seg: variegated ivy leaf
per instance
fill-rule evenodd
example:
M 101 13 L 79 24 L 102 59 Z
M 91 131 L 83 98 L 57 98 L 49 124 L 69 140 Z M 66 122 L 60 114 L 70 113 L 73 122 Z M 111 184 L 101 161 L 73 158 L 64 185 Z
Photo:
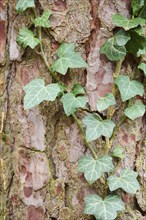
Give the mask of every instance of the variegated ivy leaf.
M 63 43 L 57 51 L 57 54 L 59 58 L 52 66 L 52 71 L 56 71 L 61 74 L 64 75 L 67 73 L 68 68 L 84 68 L 88 67 L 87 63 L 84 61 L 80 54 L 74 51 L 75 47 L 75 45 L 71 43 L 72 44 L 64 43 Z
M 64 95 L 63 95 L 61 99 L 62 103 L 63 103 L 63 107 L 66 114 L 68 116 L 74 113 L 78 108 L 82 108 L 85 107 L 86 103 L 88 102 L 88 98 L 84 96 L 80 96 L 76 97 L 73 93 L 68 93 Z
M 36 7 L 35 6 L 34 0 L 18 0 L 16 7 L 16 9 L 18 12 L 22 12 L 26 10 L 28 8 Z
M 121 146 L 117 146 L 113 149 L 112 154 L 113 155 L 111 156 L 116 157 L 123 159 L 125 156 L 123 153 L 124 151 L 122 147 Z
M 119 31 L 115 34 L 114 38 L 115 42 L 118 46 L 123 46 L 129 41 L 131 37 L 130 37 L 129 33 L 128 33 L 124 30 L 123 29 Z
M 135 104 L 125 109 L 124 114 L 129 118 L 132 120 L 136 120 L 135 119 L 143 116 L 145 112 L 145 105 L 144 104 L 140 102 L 136 102 Z
M 40 27 L 49 28 L 50 26 L 50 21 L 48 20 L 52 13 L 51 11 L 44 11 L 43 15 L 42 16 L 35 19 L 34 21 L 35 27 L 40 26 Z
M 84 174 L 84 176 L 88 183 L 91 184 L 92 184 L 103 175 L 103 173 L 112 171 L 114 167 L 113 163 L 112 162 L 112 157 L 108 156 L 104 156 L 95 160 L 93 157 L 89 156 L 85 156 L 79 160 L 78 168 L 79 172 L 85 173 Z
M 139 18 L 128 19 L 125 17 L 119 14 L 116 14 L 112 16 L 112 19 L 115 25 L 119 27 L 123 27 L 126 31 L 130 29 L 135 28 L 140 25 L 143 26 L 144 26 L 146 22 L 145 19 Z
M 103 97 L 99 98 L 97 101 L 97 110 L 100 112 L 107 109 L 108 107 L 116 104 L 116 102 L 115 98 L 112 93 L 109 93 L 107 94 Z
M 73 87 L 72 92 L 76 95 L 78 95 L 81 94 L 79 95 L 83 94 L 81 95 L 85 94 L 85 91 L 83 87 L 79 84 L 75 84 Z
M 85 199 L 85 206 L 84 213 L 90 215 L 94 215 L 97 220 L 112 220 L 116 219 L 118 210 L 119 211 L 123 211 L 125 208 L 124 203 L 118 195 L 111 195 L 107 197 L 104 199 L 95 194 L 84 197 L 86 198 Z
M 108 177 L 108 184 L 111 192 L 112 191 L 113 191 L 117 189 L 122 188 L 125 192 L 135 194 L 140 188 L 139 184 L 136 178 L 137 178 L 138 174 L 134 171 L 129 169 L 126 169 L 122 170 L 120 175 L 119 177 L 117 176 L 112 176 Z
M 54 101 L 59 93 L 60 91 L 60 86 L 56 83 L 45 86 L 44 80 L 42 79 L 35 79 L 33 80 L 25 86 L 24 85 L 24 90 L 26 93 L 25 97 L 24 98 L 24 109 L 29 109 L 39 104 L 43 101 L 45 100 L 50 101 Z
M 128 76 L 120 75 L 120 77 L 119 75 L 115 81 L 115 83 L 118 87 L 121 95 L 122 101 L 125 101 L 130 99 L 131 98 L 137 96 L 135 95 L 143 96 L 144 92 L 144 86 L 139 82 L 135 80 L 130 81 L 130 78 Z
M 115 126 L 114 122 L 111 120 L 102 120 L 102 122 L 96 114 L 89 114 L 83 118 L 83 122 L 86 126 L 86 137 L 88 141 L 92 141 L 95 140 L 101 136 L 110 137 L 111 137 L 111 136 L 113 132 L 113 130 Z
M 16 40 L 18 44 L 22 46 L 24 48 L 26 48 L 28 46 L 32 48 L 33 50 L 40 42 L 41 41 L 37 38 L 35 38 L 35 37 L 32 31 L 31 31 L 26 28 L 23 28 L 19 30 L 19 34 Z
M 115 40 L 116 39 L 112 38 L 108 40 L 103 44 L 103 45 L 100 50 L 101 53 L 106 55 L 107 56 L 109 60 L 113 61 L 117 61 L 125 57 L 126 55 L 126 48 L 123 46 L 117 46 L 119 45 L 115 44 Z
M 138 68 L 142 70 L 146 76 L 146 63 L 140 63 L 142 64 L 138 65 Z

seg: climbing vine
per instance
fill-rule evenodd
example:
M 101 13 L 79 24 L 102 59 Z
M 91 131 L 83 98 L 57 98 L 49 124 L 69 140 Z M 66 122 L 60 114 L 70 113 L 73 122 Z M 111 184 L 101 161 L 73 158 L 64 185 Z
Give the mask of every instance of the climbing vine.
M 52 76 L 54 83 L 46 85 L 44 79 L 36 78 L 24 86 L 25 95 L 24 98 L 24 109 L 26 110 L 34 107 L 44 101 L 53 101 L 58 98 L 63 106 L 64 111 L 67 116 L 73 117 L 81 132 L 84 144 L 89 149 L 91 154 L 81 158 L 78 163 L 78 168 L 79 172 L 83 173 L 86 180 L 90 185 L 101 179 L 103 183 L 108 188 L 106 198 L 102 198 L 97 194 L 92 194 L 85 197 L 85 206 L 84 213 L 90 215 L 94 215 L 97 220 L 111 220 L 116 219 L 118 212 L 124 210 L 125 206 L 121 196 L 121 189 L 127 193 L 135 194 L 140 188 L 137 178 L 138 174 L 130 168 L 124 169 L 120 168 L 120 173 L 116 171 L 119 167 L 119 162 L 125 157 L 123 148 L 120 146 L 114 146 L 113 142 L 120 126 L 127 118 L 133 120 L 144 115 L 145 111 L 145 106 L 141 98 L 144 94 L 144 85 L 138 80 L 140 75 L 144 78 L 146 74 L 146 61 L 144 56 L 146 53 L 146 38 L 144 32 L 144 28 L 146 23 L 145 16 L 146 1 L 132 0 L 132 18 L 128 19 L 120 14 L 113 15 L 112 20 L 115 26 L 118 27 L 115 31 L 112 38 L 108 39 L 102 46 L 100 52 L 105 55 L 112 62 L 116 62 L 116 67 L 113 76 L 114 81 L 113 83 L 112 92 L 107 94 L 97 100 L 97 111 L 92 112 L 89 107 L 88 100 L 85 90 L 80 84 L 75 84 L 70 90 L 60 79 L 60 75 L 66 75 L 69 69 L 78 68 L 87 68 L 88 66 L 79 53 L 75 52 L 75 44 L 71 43 L 62 43 L 56 52 L 57 58 L 55 62 L 50 66 L 44 50 L 42 38 L 42 32 L 45 28 L 49 29 L 51 26 L 50 21 L 51 11 L 44 11 L 40 17 L 37 10 L 36 11 L 34 0 L 18 0 L 16 9 L 20 14 L 29 8 L 33 13 L 33 22 L 31 30 L 27 28 L 20 28 L 17 39 L 17 43 L 24 48 L 29 47 L 33 49 L 37 48 L 48 70 L 48 74 Z M 137 75 L 132 77 L 126 73 L 121 74 L 121 70 L 123 63 L 128 55 L 135 58 L 137 65 Z M 125 109 L 121 118 L 116 125 L 114 121 L 114 114 L 116 109 L 117 97 L 121 99 L 121 102 L 125 103 Z M 105 154 L 100 157 L 93 146 L 93 141 L 103 136 L 105 138 L 105 142 L 103 146 Z M 86 112 L 86 115 L 81 121 L 77 116 L 78 110 Z M 106 119 L 101 117 L 103 110 L 107 113 Z

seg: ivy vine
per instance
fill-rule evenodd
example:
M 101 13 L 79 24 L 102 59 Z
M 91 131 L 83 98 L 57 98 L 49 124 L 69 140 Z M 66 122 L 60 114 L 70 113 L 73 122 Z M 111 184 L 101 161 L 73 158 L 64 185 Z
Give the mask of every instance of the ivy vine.
M 91 185 L 103 177 L 109 189 L 106 198 L 101 198 L 98 194 L 93 194 L 85 197 L 85 206 L 84 213 L 90 215 L 94 215 L 97 220 L 112 220 L 116 219 L 118 212 L 125 210 L 125 205 L 121 197 L 121 189 L 127 193 L 135 194 L 140 188 L 137 178 L 138 174 L 133 170 L 128 168 L 124 169 L 120 168 L 121 172 L 117 175 L 118 160 L 120 161 L 125 157 L 123 148 L 120 146 L 113 146 L 113 141 L 119 128 L 126 118 L 133 120 L 144 115 L 145 111 L 145 106 L 141 98 L 137 100 L 137 96 L 143 97 L 144 93 L 144 86 L 139 80 L 138 74 L 132 78 L 127 73 L 121 74 L 122 65 L 128 54 L 137 60 L 137 72 L 144 78 L 146 74 L 146 62 L 145 58 L 146 52 L 146 39 L 144 29 L 146 22 L 146 1 L 142 0 L 132 0 L 131 8 L 132 12 L 132 18 L 128 19 L 122 15 L 118 14 L 113 15 L 112 20 L 118 31 L 102 45 L 100 52 L 106 55 L 110 61 L 116 62 L 116 67 L 113 76 L 114 81 L 113 85 L 112 92 L 105 95 L 97 100 L 97 112 L 92 112 L 87 105 L 88 98 L 83 87 L 79 84 L 75 84 L 70 92 L 67 87 L 60 79 L 59 74 L 65 75 L 70 68 L 87 68 L 88 66 L 79 53 L 75 52 L 75 44 L 71 43 L 62 43 L 56 52 L 57 58 L 51 67 L 43 49 L 42 32 L 43 28 L 51 28 L 49 17 L 52 15 L 51 11 L 45 11 L 39 16 L 35 6 L 34 0 L 18 0 L 16 7 L 17 12 L 21 13 L 30 8 L 33 13 L 33 25 L 35 32 L 26 28 L 20 28 L 17 39 L 17 43 L 24 48 L 29 47 L 33 49 L 36 47 L 40 49 L 40 54 L 48 70 L 55 82 L 45 86 L 45 80 L 38 78 L 33 80 L 24 87 L 25 94 L 24 101 L 24 109 L 26 110 L 34 107 L 45 100 L 49 101 L 53 101 L 58 97 L 61 102 L 66 116 L 71 116 L 77 124 L 81 132 L 84 144 L 90 151 L 92 155 L 87 155 L 81 158 L 78 163 L 78 171 L 84 174 L 85 180 Z M 121 102 L 128 103 L 119 122 L 115 124 L 113 116 L 114 116 L 116 105 L 116 100 L 120 93 Z M 90 142 L 95 140 L 102 136 L 105 136 L 105 154 L 99 157 L 94 147 Z M 81 121 L 76 114 L 77 110 L 86 111 L 86 115 Z M 102 119 L 100 112 L 107 111 L 107 118 Z

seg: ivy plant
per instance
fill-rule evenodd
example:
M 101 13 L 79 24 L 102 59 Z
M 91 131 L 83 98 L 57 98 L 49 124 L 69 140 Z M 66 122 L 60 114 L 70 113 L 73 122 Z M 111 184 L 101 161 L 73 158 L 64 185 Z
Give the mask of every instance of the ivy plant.
M 99 98 L 97 101 L 97 110 L 100 112 L 107 109 L 108 107 L 116 104 L 116 101 L 114 95 L 111 93 L 106 94 L 104 97 Z
M 119 211 L 123 211 L 124 209 L 124 203 L 119 196 L 115 195 L 110 195 L 103 199 L 97 195 L 95 194 L 91 195 L 90 195 L 85 198 L 85 206 L 84 213 L 87 214 L 94 215 L 96 219 L 101 220 L 114 220 L 117 216 L 117 212 Z
M 39 39 L 35 37 L 34 33 L 30 30 L 29 30 L 26 28 L 22 28 L 19 30 L 19 34 L 17 38 L 17 43 L 23 47 L 24 48 L 26 48 L 28 46 L 32 49 L 34 49 L 40 42 L 40 40 Z
M 112 157 L 108 156 L 104 156 L 100 158 L 96 159 L 90 156 L 86 156 L 79 160 L 79 164 L 78 168 L 79 172 L 83 172 L 85 177 L 85 178 L 89 184 L 90 184 L 94 183 L 97 179 L 99 179 L 106 171 L 107 173 L 113 170 L 114 166 L 112 161 Z
M 73 44 L 63 43 L 57 51 L 58 60 L 55 61 L 51 68 L 53 72 L 56 71 L 61 74 L 64 75 L 67 73 L 68 68 L 79 68 L 86 67 L 88 66 L 86 62 L 83 59 L 78 53 L 74 51 L 75 47 L 75 45 Z
M 16 9 L 18 12 L 22 12 L 29 8 L 31 8 L 35 7 L 35 5 L 34 0 L 18 0 L 16 7 Z
M 113 191 L 117 189 L 122 188 L 125 192 L 130 193 L 136 193 L 139 189 L 139 187 L 140 189 L 139 184 L 136 178 L 137 178 L 138 174 L 132 170 L 128 169 L 123 169 L 125 170 L 122 170 L 119 177 L 117 176 L 112 176 L 108 177 L 108 184 L 111 192 L 112 191 Z
M 124 148 L 123 150 L 122 146 L 115 146 L 112 152 L 112 156 L 115 157 L 123 159 L 125 157 L 124 152 Z
M 144 0 L 132 0 L 132 18 L 129 19 L 120 14 L 116 14 L 112 16 L 113 24 L 119 29 L 111 38 L 106 40 L 99 51 L 103 54 L 112 62 L 115 62 L 116 67 L 113 76 L 114 81 L 112 91 L 99 98 L 96 103 L 97 111 L 92 111 L 88 104 L 88 97 L 85 88 L 78 83 L 73 85 L 72 89 L 68 88 L 66 84 L 61 81 L 61 75 L 65 75 L 70 73 L 69 69 L 80 68 L 87 68 L 88 66 L 80 54 L 76 50 L 76 45 L 72 43 L 63 42 L 56 51 L 56 59 L 51 66 L 45 53 L 42 37 L 42 32 L 45 28 L 49 29 L 51 26 L 50 18 L 53 12 L 49 11 L 44 11 L 40 16 L 35 6 L 34 0 L 18 0 L 16 7 L 18 13 L 28 10 L 32 10 L 33 14 L 31 30 L 27 28 L 21 28 L 17 37 L 17 43 L 24 48 L 37 49 L 48 70 L 48 74 L 52 76 L 54 83 L 46 84 L 44 79 L 36 78 L 23 87 L 25 93 L 24 100 L 24 109 L 28 110 L 40 104 L 45 101 L 51 101 L 60 100 L 64 111 L 67 117 L 72 117 L 79 127 L 83 140 L 85 146 L 89 149 L 90 153 L 79 159 L 78 166 L 78 171 L 84 175 L 86 181 L 91 185 L 96 182 L 104 179 L 103 187 L 108 189 L 104 198 L 102 198 L 97 194 L 92 194 L 85 197 L 85 203 L 84 214 L 93 215 L 98 220 L 115 220 L 119 211 L 124 211 L 125 206 L 121 196 L 121 191 L 134 194 L 141 188 L 137 179 L 138 174 L 130 168 L 121 168 L 117 171 L 120 161 L 124 159 L 126 155 L 122 146 L 114 146 L 114 139 L 118 130 L 120 125 L 126 120 L 133 120 L 144 115 L 145 111 L 145 105 L 142 100 L 144 93 L 144 87 L 142 81 L 138 81 L 146 76 L 146 64 L 144 56 L 146 53 L 146 38 L 144 34 L 143 27 L 145 27 L 146 22 L 144 14 L 145 6 Z M 123 63 L 128 55 L 134 57 L 138 62 L 136 73 L 131 76 L 127 73 L 123 73 L 121 70 Z M 117 124 L 114 116 L 117 104 L 117 98 L 125 108 L 122 116 Z M 99 137 L 103 137 L 104 144 L 100 146 L 103 150 L 103 155 L 98 155 L 98 152 L 93 144 Z M 84 117 L 78 116 L 78 112 L 83 112 Z M 104 110 L 104 116 L 101 114 Z
M 24 109 L 29 109 L 39 104 L 43 101 L 45 100 L 50 101 L 54 101 L 58 95 L 61 90 L 59 84 L 55 83 L 45 86 L 45 83 L 43 79 L 35 79 L 33 80 L 25 86 L 24 85 L 24 90 L 26 93 L 25 97 L 24 98 Z
M 114 122 L 111 120 L 105 119 L 107 120 L 102 120 L 97 116 L 99 115 L 93 114 L 88 114 L 88 115 L 84 117 L 82 121 L 83 121 L 83 122 L 86 126 L 86 136 L 88 141 L 92 141 L 95 140 L 101 136 L 110 137 L 111 137 L 111 136 L 113 132 L 113 130 L 115 126 Z

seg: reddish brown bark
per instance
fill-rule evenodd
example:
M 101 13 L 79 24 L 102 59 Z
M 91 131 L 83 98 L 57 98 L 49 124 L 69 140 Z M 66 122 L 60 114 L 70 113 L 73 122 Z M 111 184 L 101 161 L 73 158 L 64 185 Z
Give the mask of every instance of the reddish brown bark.
M 15 9 L 16 1 L 0 0 L 0 100 L 0 123 L 4 122 L 3 138 L 0 137 L 1 156 L 1 168 L 2 214 L 2 219 L 19 220 L 41 220 L 46 219 L 71 220 L 78 219 L 82 220 L 94 218 L 83 214 L 83 197 L 88 194 L 96 191 L 100 196 L 104 195 L 104 190 L 101 182 L 96 186 L 88 186 L 83 177 L 77 170 L 77 163 L 80 157 L 87 152 L 84 145 L 78 128 L 71 117 L 68 118 L 64 115 L 62 107 L 58 101 L 51 103 L 45 102 L 39 106 L 30 110 L 24 111 L 23 106 L 23 99 L 24 95 L 23 86 L 36 77 L 43 77 L 48 83 L 52 80 L 41 58 L 34 52 L 28 48 L 24 52 L 16 43 L 16 38 L 19 28 L 25 26 L 29 27 L 31 23 L 30 11 L 28 11 L 21 15 L 17 14 Z M 86 90 L 89 97 L 91 110 L 95 110 L 97 97 L 98 98 L 111 90 L 113 80 L 112 76 L 115 66 L 104 57 L 100 55 L 99 51 L 102 44 L 112 33 L 114 26 L 111 20 L 112 14 L 119 13 L 129 17 L 130 1 L 124 0 L 113 0 L 109 1 L 103 0 L 68 0 L 64 1 L 58 0 L 50 1 L 40 0 L 38 4 L 38 8 L 47 9 L 51 9 L 53 13 L 51 17 L 51 29 L 49 35 L 47 31 L 43 33 L 43 41 L 46 54 L 51 65 L 55 57 L 54 53 L 59 44 L 63 41 L 76 43 L 77 49 L 87 61 L 89 65 L 87 72 L 80 70 L 76 70 L 72 80 L 70 75 L 65 79 L 67 84 L 71 87 L 72 81 L 86 85 Z M 144 133 L 145 123 L 141 118 L 133 122 L 127 120 L 120 128 L 114 143 L 122 145 L 125 149 L 126 157 L 123 161 L 122 167 L 130 167 L 135 169 L 139 174 L 139 180 L 141 184 L 141 191 L 135 196 L 123 194 L 123 198 L 129 207 L 126 212 L 118 216 L 117 220 L 145 219 L 146 203 L 145 180 L 144 176 L 145 170 L 145 150 Z M 122 109 L 118 109 L 114 120 L 118 121 L 119 117 L 122 113 Z M 97 142 L 97 150 L 98 152 L 102 139 Z M 122 71 L 127 71 L 127 66 L 124 66 Z M 6 117 L 1 117 L 4 111 Z

